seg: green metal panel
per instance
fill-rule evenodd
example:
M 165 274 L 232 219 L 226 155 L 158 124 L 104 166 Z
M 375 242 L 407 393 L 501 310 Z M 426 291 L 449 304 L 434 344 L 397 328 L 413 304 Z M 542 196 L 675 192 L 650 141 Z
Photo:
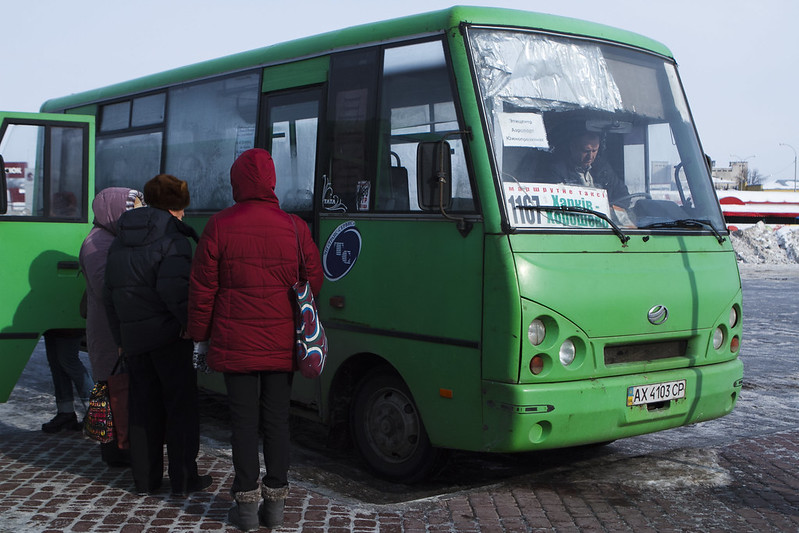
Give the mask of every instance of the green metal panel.
M 731 266 L 733 259 L 730 253 L 685 252 L 667 253 L 528 253 L 516 255 L 522 295 L 543 306 L 555 310 L 572 321 L 591 338 L 674 331 L 692 331 L 711 327 L 716 319 L 729 304 L 740 289 L 737 273 Z M 669 310 L 669 319 L 663 325 L 655 326 L 647 322 L 647 312 L 653 305 L 665 305 Z
M 485 241 L 485 279 L 483 323 L 483 347 L 482 370 L 484 379 L 491 379 L 516 382 L 518 380 L 520 359 L 520 332 L 522 328 L 519 287 L 513 255 L 512 255 L 507 235 L 487 235 Z
M 9 257 L 0 263 L 0 291 L 3 295 L 0 307 L 0 366 L 4 370 L 0 375 L 0 402 L 6 401 L 28 360 L 39 338 L 48 329 L 57 328 L 82 329 L 85 321 L 78 315 L 79 303 L 86 284 L 77 268 L 59 267 L 59 264 L 76 264 L 81 243 L 90 230 L 90 225 L 77 223 L 17 222 L 0 221 L 0 241 L 5 249 L 14 251 L 13 260 Z
M 271 67 L 265 71 L 262 88 L 263 92 L 267 92 L 289 88 L 293 88 L 322 83 L 327 82 L 327 75 L 329 68 L 329 56 L 320 57 Z
M 720 417 L 732 411 L 740 394 L 743 366 L 739 359 L 701 367 L 570 382 L 534 385 L 519 385 L 485 382 L 483 386 L 485 431 L 484 450 L 499 452 L 554 448 L 609 441 L 625 437 L 648 433 Z M 645 406 L 626 407 L 627 387 L 650 383 L 660 383 L 686 379 L 686 398 L 675 400 L 663 408 L 650 410 Z
M 335 375 L 339 366 L 352 356 L 367 354 L 385 359 L 398 371 L 413 393 L 432 442 L 442 442 L 445 434 L 454 430 L 451 421 L 466 413 L 479 413 L 480 368 L 483 273 L 482 268 L 483 244 L 482 227 L 478 224 L 466 238 L 462 237 L 452 221 L 406 218 L 402 220 L 353 218 L 362 241 L 361 249 L 349 273 L 335 281 L 325 280 L 319 299 L 320 316 L 328 334 L 330 350 L 326 372 L 328 378 Z M 325 217 L 320 221 L 322 255 L 335 254 L 334 249 L 324 250 L 328 238 L 346 219 Z M 476 443 L 480 440 L 479 423 L 471 423 L 457 429 L 462 438 Z M 442 398 L 438 392 L 442 388 L 452 390 L 453 398 Z M 337 300 L 343 302 L 341 308 L 331 305 Z
M 73 108 L 68 111 L 69 114 L 74 114 L 98 116 L 98 105 L 86 105 L 77 108 Z

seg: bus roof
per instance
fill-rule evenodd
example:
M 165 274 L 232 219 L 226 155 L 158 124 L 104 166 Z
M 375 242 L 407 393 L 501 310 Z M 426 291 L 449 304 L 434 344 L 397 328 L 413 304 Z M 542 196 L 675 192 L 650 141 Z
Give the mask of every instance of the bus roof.
M 265 65 L 275 64 L 299 58 L 316 56 L 338 50 L 366 44 L 388 41 L 409 36 L 442 33 L 458 27 L 461 23 L 525 28 L 600 39 L 640 48 L 671 58 L 669 49 L 657 41 L 632 32 L 577 19 L 546 14 L 500 8 L 454 6 L 447 9 L 346 28 L 218 58 L 63 97 L 48 100 L 41 107 L 41 112 L 56 112 L 101 101 L 177 84 L 188 81 Z

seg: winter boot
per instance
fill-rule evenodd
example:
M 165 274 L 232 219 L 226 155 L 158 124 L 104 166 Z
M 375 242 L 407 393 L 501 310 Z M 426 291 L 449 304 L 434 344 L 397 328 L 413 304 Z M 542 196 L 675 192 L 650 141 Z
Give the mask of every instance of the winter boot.
M 56 433 L 63 429 L 70 430 L 81 430 L 83 427 L 82 423 L 78 422 L 75 412 L 59 412 L 55 417 L 48 422 L 42 424 L 42 431 L 46 433 Z
M 258 508 L 258 502 L 260 501 L 261 493 L 260 487 L 249 491 L 233 493 L 236 504 L 228 512 L 228 521 L 243 531 L 251 531 L 259 529 Z
M 262 484 L 261 488 L 264 501 L 261 505 L 258 513 L 258 517 L 261 525 L 265 527 L 272 528 L 278 527 L 282 525 L 283 521 L 284 504 L 290 488 L 287 486 L 279 488 L 272 488 Z

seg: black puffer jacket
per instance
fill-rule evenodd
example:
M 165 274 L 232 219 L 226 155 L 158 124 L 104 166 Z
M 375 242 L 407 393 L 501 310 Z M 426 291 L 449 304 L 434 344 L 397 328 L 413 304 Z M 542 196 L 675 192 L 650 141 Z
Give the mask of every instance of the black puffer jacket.
M 188 237 L 198 240 L 195 230 L 162 209 L 145 207 L 125 212 L 119 219 L 119 232 L 109 250 L 105 276 L 105 297 L 110 325 L 115 339 L 128 355 L 144 353 L 176 341 L 187 327 L 188 289 L 192 255 L 192 249 Z

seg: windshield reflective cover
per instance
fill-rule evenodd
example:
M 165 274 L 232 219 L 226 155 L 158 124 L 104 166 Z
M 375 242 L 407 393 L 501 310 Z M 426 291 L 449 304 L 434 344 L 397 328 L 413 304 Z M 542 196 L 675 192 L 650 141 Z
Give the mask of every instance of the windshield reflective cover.
M 508 222 L 512 228 L 610 230 L 612 226 L 626 231 L 646 230 L 725 231 L 722 216 L 673 63 L 664 57 L 610 44 L 519 31 L 473 28 L 469 32 L 471 51 L 501 185 Z

